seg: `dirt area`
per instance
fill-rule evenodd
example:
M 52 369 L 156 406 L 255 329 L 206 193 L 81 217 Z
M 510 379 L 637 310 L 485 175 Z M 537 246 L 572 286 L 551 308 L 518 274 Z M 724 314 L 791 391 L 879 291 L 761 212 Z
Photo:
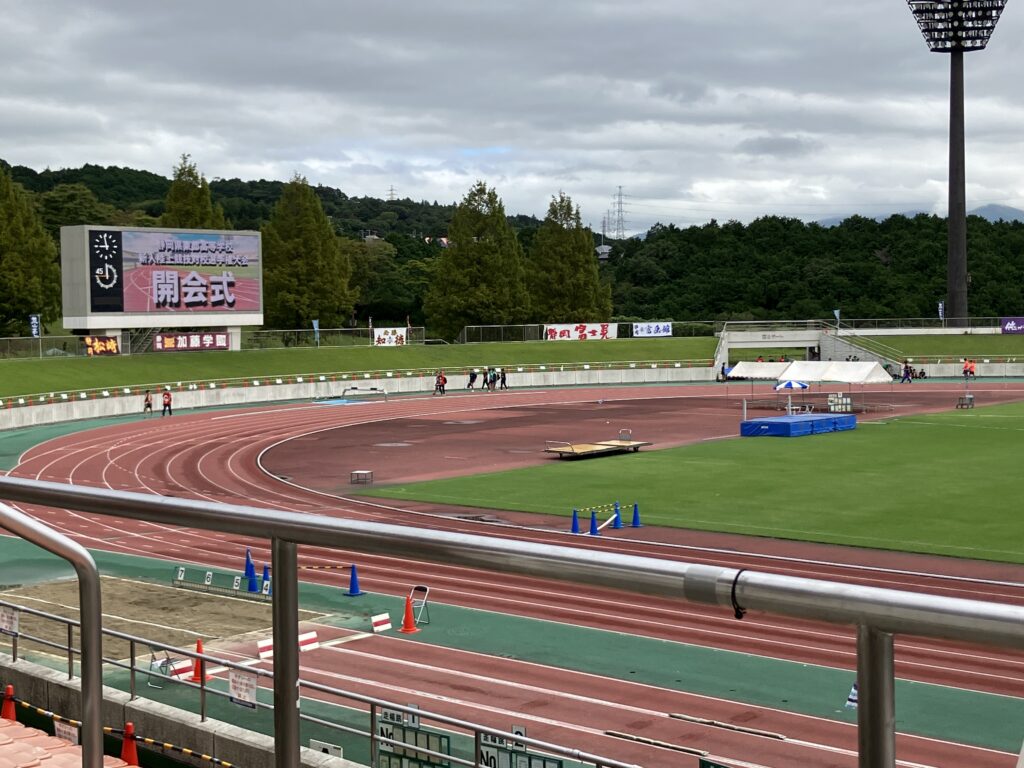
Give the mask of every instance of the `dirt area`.
M 214 652 L 220 642 L 239 639 L 241 635 L 258 632 L 260 637 L 270 637 L 272 624 L 271 604 L 234 597 L 215 595 L 151 583 L 101 575 L 104 629 L 113 630 L 192 650 L 200 637 L 204 640 L 204 652 Z M 8 590 L 2 593 L 3 600 L 66 618 L 79 619 L 78 580 L 61 580 Z M 21 612 L 20 619 L 19 655 L 29 650 L 65 657 L 65 652 L 30 640 L 25 636 L 39 638 L 65 647 L 67 643 L 67 625 Z M 127 659 L 130 654 L 128 641 L 104 637 L 104 654 L 106 658 Z M 300 621 L 310 620 L 321 614 L 300 610 Z M 73 632 L 73 644 L 80 648 L 79 634 L 76 627 Z M 146 645 L 135 650 L 139 658 L 150 651 Z

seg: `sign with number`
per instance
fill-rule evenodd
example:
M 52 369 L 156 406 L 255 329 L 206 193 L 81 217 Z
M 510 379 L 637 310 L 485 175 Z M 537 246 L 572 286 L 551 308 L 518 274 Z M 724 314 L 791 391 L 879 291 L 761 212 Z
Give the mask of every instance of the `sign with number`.
M 15 636 L 19 635 L 19 621 L 20 611 L 16 608 L 8 606 L 0 606 L 0 633 Z
M 233 590 L 237 591 L 240 587 L 241 577 L 236 575 L 233 579 Z
M 451 754 L 450 737 L 419 726 L 419 715 L 407 715 L 401 711 L 383 708 L 377 723 L 377 736 L 380 741 L 378 766 L 388 766 L 394 768 L 429 768 L 440 765 L 449 765 L 443 758 L 420 751 L 425 749 L 442 756 Z M 388 739 L 399 744 L 386 743 L 382 739 Z
M 176 580 L 181 581 L 185 580 L 185 568 L 180 566 L 177 570 Z
M 496 735 L 480 733 L 481 745 L 478 760 L 479 764 L 488 768 L 562 768 L 563 764 L 561 760 L 531 753 L 526 750 L 524 745 Z M 513 736 L 526 736 L 526 727 L 521 725 L 514 725 L 512 729 Z
M 232 702 L 252 709 L 256 709 L 257 674 L 236 669 L 229 669 L 229 698 Z
M 206 571 L 204 578 L 204 585 L 208 586 L 211 585 L 213 575 L 211 571 Z

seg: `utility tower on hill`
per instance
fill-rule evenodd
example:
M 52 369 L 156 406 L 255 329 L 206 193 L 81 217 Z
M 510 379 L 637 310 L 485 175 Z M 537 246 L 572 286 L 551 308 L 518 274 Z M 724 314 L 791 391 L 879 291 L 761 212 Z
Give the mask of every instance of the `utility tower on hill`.
M 621 184 L 616 194 L 613 199 L 614 217 L 614 239 L 621 240 L 625 239 L 625 233 L 626 229 L 624 195 Z

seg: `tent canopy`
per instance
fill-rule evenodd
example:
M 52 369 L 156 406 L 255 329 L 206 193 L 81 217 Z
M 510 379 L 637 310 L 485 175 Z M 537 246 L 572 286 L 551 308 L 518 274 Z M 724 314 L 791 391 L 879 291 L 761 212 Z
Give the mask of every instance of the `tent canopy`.
M 858 384 L 879 383 L 891 383 L 892 378 L 878 362 L 864 361 L 805 361 L 783 362 L 750 362 L 744 361 L 736 364 L 728 373 L 728 378 L 732 379 L 786 381 L 800 381 L 810 383 L 821 383 L 825 382 Z
M 744 361 L 736 364 L 728 373 L 728 378 L 736 378 L 752 380 L 779 380 L 781 375 L 791 363 L 785 362 L 750 362 Z
M 892 383 L 892 378 L 879 363 L 870 361 L 794 361 L 778 377 L 779 381 L 797 380 L 807 382 L 832 382 L 856 384 L 879 383 Z

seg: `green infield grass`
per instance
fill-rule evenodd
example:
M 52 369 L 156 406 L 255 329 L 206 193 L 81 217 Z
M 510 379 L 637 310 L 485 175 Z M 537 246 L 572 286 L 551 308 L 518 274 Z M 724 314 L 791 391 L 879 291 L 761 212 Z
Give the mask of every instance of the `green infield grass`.
M 475 366 L 511 367 L 537 365 L 601 364 L 666 361 L 670 362 L 689 361 L 706 366 L 714 354 L 717 342 L 714 337 L 687 337 L 683 338 L 606 340 L 587 344 L 563 342 L 488 343 L 465 345 L 413 345 L 395 348 L 347 347 L 254 350 L 238 352 L 183 352 L 90 358 L 22 359 L 0 361 L 0 397 L 86 389 L 163 384 L 169 382 L 223 380 L 244 377 L 266 377 L 305 374 L 443 369 L 456 373 Z
M 1024 362 L 1024 334 L 977 334 L 932 335 L 919 335 L 893 336 L 879 336 L 869 337 L 869 343 L 880 343 L 898 352 L 900 356 L 919 358 L 942 358 L 949 357 L 957 359 L 965 357 L 980 360 L 987 357 L 999 362 L 1007 358 L 1019 358 L 1018 362 Z
M 1024 563 L 1024 525 L 1016 514 L 1020 498 L 1020 447 L 1024 432 L 1024 404 L 1010 404 L 957 412 L 904 417 L 878 422 L 862 422 L 852 431 L 796 438 L 734 438 L 676 448 L 570 461 L 550 461 L 543 466 L 481 475 L 375 488 L 362 493 L 374 496 L 570 516 L 574 507 L 580 510 L 582 530 L 587 531 L 590 507 L 620 501 L 626 527 L 631 523 L 631 505 L 638 502 L 642 523 L 648 524 Z

